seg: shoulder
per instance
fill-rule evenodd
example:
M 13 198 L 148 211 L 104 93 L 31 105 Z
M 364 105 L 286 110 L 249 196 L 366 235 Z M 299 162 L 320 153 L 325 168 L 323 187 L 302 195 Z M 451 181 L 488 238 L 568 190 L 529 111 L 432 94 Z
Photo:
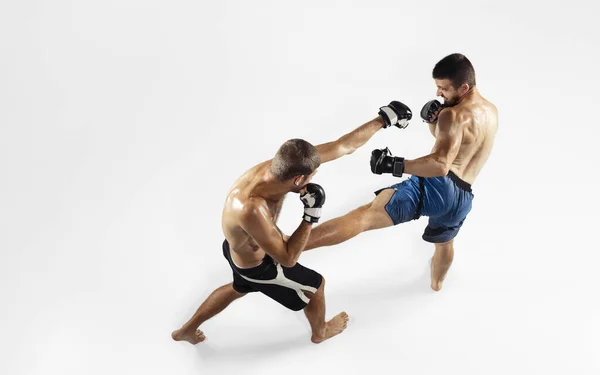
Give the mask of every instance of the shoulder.
M 268 208 L 266 203 L 264 199 L 257 197 L 250 197 L 245 200 L 239 212 L 240 220 L 244 223 L 249 223 L 254 222 L 268 215 Z
M 459 110 L 453 107 L 449 107 L 443 109 L 440 113 L 438 118 L 438 122 L 437 126 L 440 131 L 448 130 L 456 123 L 459 116 Z
M 244 173 L 254 175 L 268 168 L 270 168 L 273 159 L 269 159 L 261 162 L 255 165 L 249 169 Z
M 492 104 L 494 103 L 488 101 L 488 103 L 490 107 L 494 112 L 498 113 L 498 109 L 495 104 Z

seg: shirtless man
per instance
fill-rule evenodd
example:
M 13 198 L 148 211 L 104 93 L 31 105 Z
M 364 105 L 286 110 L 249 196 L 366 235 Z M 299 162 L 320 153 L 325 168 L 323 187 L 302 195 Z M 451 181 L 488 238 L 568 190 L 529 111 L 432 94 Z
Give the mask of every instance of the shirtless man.
M 437 95 L 444 99 L 444 105 L 434 100 L 427 103 L 421 111 L 421 117 L 429 124 L 430 130 L 436 141 L 431 154 L 414 160 L 391 156 L 389 149 L 373 150 L 371 158 L 371 170 L 375 174 L 390 173 L 400 178 L 404 173 L 412 175 L 410 179 L 375 192 L 376 196 L 372 202 L 356 209 L 343 216 L 321 224 L 312 231 L 305 250 L 341 243 L 365 231 L 388 227 L 417 219 L 422 215 L 430 217 L 422 239 L 435 244 L 435 251 L 431 263 L 431 288 L 438 292 L 454 257 L 453 240 L 470 211 L 473 197 L 471 187 L 488 158 L 492 149 L 498 125 L 498 113 L 496 107 L 481 96 L 476 86 L 475 73 L 472 64 L 463 54 L 452 54 L 439 61 L 431 72 L 437 88 Z
M 335 141 L 315 146 L 301 139 L 291 139 L 281 146 L 273 159 L 259 164 L 245 172 L 234 184 L 227 196 L 222 217 L 222 227 L 226 239 L 222 245 L 223 253 L 233 271 L 233 282 L 216 289 L 202 304 L 192 318 L 179 329 L 172 333 L 172 338 L 177 341 L 183 340 L 196 344 L 205 340 L 203 332 L 198 329 L 201 324 L 221 311 L 232 302 L 250 292 L 261 292 L 291 310 L 304 311 L 312 329 L 311 342 L 319 343 L 340 333 L 346 328 L 348 316 L 344 311 L 325 323 L 324 279 L 320 274 L 297 263 L 299 257 L 306 245 L 314 223 L 318 223 L 321 208 L 325 200 L 325 192 L 319 185 L 309 183 L 321 164 L 351 153 L 363 145 L 379 130 L 393 125 L 404 129 L 413 116 L 408 107 L 399 102 L 392 102 L 387 106 L 381 107 L 378 117 L 366 123 Z M 275 224 L 285 196 L 289 192 L 299 193 L 305 208 L 301 223 L 290 237 L 284 236 Z

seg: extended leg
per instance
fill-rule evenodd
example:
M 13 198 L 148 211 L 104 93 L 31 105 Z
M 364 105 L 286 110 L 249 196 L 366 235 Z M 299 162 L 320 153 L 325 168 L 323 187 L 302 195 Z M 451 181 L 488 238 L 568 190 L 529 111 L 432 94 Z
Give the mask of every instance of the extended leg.
M 223 310 L 233 301 L 245 295 L 245 294 L 237 292 L 231 283 L 220 287 L 211 293 L 207 299 L 202 304 L 191 319 L 183 325 L 181 329 L 177 330 L 172 333 L 172 338 L 177 341 L 187 341 L 192 344 L 196 344 L 205 340 L 206 338 L 202 331 L 198 330 L 200 325 Z
M 435 253 L 432 259 L 431 266 L 431 287 L 434 291 L 438 291 L 442 288 L 442 284 L 449 269 L 452 263 L 454 255 L 453 240 L 443 243 L 435 244 Z
M 365 231 L 393 226 L 393 222 L 384 208 L 394 193 L 394 189 L 386 189 L 376 196 L 372 202 L 356 209 L 343 216 L 325 222 L 312 229 L 308 242 L 305 247 L 305 251 L 311 249 L 338 244 L 347 240 Z
M 326 312 L 324 293 L 325 279 L 323 278 L 321 285 L 314 294 L 310 295 L 310 303 L 303 309 L 312 329 L 312 334 L 311 341 L 314 343 L 320 343 L 342 332 L 347 327 L 347 323 L 349 319 L 346 313 L 342 312 L 337 315 L 328 322 L 325 322 L 325 310 Z

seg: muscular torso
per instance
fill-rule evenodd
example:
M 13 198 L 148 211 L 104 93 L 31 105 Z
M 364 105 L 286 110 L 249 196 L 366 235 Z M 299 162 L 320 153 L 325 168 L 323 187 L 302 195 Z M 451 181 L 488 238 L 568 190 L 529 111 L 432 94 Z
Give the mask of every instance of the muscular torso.
M 270 165 L 270 161 L 268 161 L 257 165 L 245 172 L 234 184 L 227 195 L 222 215 L 222 228 L 225 236 L 230 246 L 232 259 L 236 265 L 243 268 L 252 267 L 260 264 L 265 255 L 265 253 L 242 228 L 240 224 L 240 216 L 243 209 L 250 199 L 263 205 L 268 208 L 272 218 L 274 227 L 276 228 L 276 220 L 281 208 L 283 202 L 283 198 L 277 201 L 269 201 L 253 195 L 253 189 L 262 177 L 266 169 Z
M 496 107 L 477 93 L 475 93 L 458 104 L 445 110 L 450 110 L 455 112 L 456 123 L 452 126 L 458 126 L 460 131 L 462 131 L 462 139 L 459 151 L 451 166 L 450 170 L 466 182 L 473 184 L 489 156 L 492 149 L 498 126 L 498 115 Z M 430 123 L 430 130 L 435 137 L 437 133 L 437 126 Z

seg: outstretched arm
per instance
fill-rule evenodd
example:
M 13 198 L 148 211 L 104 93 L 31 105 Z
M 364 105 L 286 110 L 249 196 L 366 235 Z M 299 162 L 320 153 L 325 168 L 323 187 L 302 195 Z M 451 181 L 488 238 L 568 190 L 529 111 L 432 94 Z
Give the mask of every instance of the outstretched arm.
M 384 121 L 380 115 L 374 119 L 362 125 L 351 132 L 339 138 L 338 140 L 318 145 L 316 147 L 320 154 L 321 159 L 321 163 L 324 163 L 352 153 L 357 149 L 362 146 L 378 131 L 384 127 Z
M 417 159 L 404 161 L 404 172 L 410 174 L 425 177 L 429 177 L 446 176 L 458 153 L 462 141 L 463 133 L 462 127 L 456 121 L 456 117 L 454 112 L 449 110 L 441 111 L 437 126 L 438 127 L 435 144 L 431 154 Z

